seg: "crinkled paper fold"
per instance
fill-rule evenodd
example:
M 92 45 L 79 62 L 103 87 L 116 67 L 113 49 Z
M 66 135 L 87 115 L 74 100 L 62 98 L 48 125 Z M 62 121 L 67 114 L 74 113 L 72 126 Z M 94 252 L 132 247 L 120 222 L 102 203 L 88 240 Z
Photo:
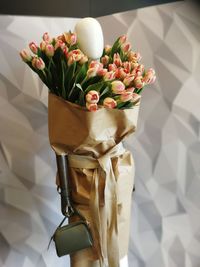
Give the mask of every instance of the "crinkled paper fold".
M 50 93 L 48 109 L 49 115 L 49 137 L 51 146 L 57 155 L 68 154 L 69 162 L 69 174 L 73 200 L 76 206 L 90 222 L 94 241 L 94 246 L 71 255 L 71 262 L 72 267 L 86 267 L 88 261 L 94 261 L 98 260 L 98 266 L 119 267 L 119 259 L 126 255 L 128 250 L 131 198 L 134 180 L 134 165 L 131 153 L 124 148 L 121 141 L 128 135 L 134 132 L 136 128 L 139 108 L 139 103 L 131 109 L 122 110 L 101 108 L 95 112 L 90 112 L 84 108 L 64 100 Z

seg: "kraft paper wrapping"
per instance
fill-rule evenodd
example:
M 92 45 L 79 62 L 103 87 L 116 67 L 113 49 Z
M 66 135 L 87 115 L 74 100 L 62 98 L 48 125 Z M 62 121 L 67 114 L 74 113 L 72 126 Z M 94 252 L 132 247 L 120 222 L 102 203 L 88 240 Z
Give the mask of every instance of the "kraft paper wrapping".
M 69 172 L 70 184 L 72 191 L 72 198 L 75 205 L 87 219 L 90 223 L 92 233 L 94 240 L 94 246 L 75 253 L 71 255 L 71 267 L 100 267 L 104 266 L 115 267 L 119 267 L 119 259 L 123 257 L 127 254 L 129 237 L 131 198 L 134 181 L 134 163 L 131 153 L 124 148 L 121 141 L 128 135 L 134 132 L 136 128 L 139 108 L 139 103 L 131 109 L 122 110 L 101 108 L 95 112 L 91 112 L 82 107 L 64 100 L 50 93 L 48 106 L 49 134 L 50 144 L 57 155 L 68 154 L 69 162 Z M 79 218 L 72 217 L 73 221 Z M 59 178 L 57 182 L 59 185 Z

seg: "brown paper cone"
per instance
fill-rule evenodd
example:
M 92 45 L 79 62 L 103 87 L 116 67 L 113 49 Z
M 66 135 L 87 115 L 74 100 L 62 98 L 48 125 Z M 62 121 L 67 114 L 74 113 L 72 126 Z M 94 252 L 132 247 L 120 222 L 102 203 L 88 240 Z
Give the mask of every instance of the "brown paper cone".
M 94 247 L 74 253 L 71 257 L 72 267 L 95 267 L 100 266 L 119 267 L 119 259 L 126 255 L 128 251 L 128 246 L 130 222 L 130 216 L 131 198 L 134 180 L 134 165 L 131 153 L 124 148 L 121 142 L 126 136 L 134 132 L 136 128 L 139 108 L 139 104 L 130 109 L 125 110 L 109 109 L 102 108 L 95 112 L 90 112 L 84 108 L 64 100 L 52 94 L 49 94 L 49 135 L 50 143 L 56 154 L 68 154 L 69 158 L 69 171 L 70 183 L 72 191 L 72 198 L 76 206 L 91 224 L 91 229 L 94 240 Z M 71 218 L 75 220 L 79 218 Z

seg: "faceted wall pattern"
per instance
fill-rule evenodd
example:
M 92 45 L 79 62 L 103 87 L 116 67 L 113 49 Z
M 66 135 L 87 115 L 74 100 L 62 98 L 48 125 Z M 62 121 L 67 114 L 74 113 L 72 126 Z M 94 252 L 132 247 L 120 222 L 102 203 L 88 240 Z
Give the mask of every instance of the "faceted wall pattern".
M 129 258 L 130 267 L 200 267 L 200 156 L 200 87 L 200 29 L 199 10 L 186 1 L 142 9 L 98 18 L 103 28 L 106 43 L 112 43 L 117 36 L 127 33 L 134 49 L 140 51 L 143 56 L 143 62 L 146 67 L 155 67 L 158 78 L 156 84 L 146 89 L 143 94 L 137 132 L 134 136 L 129 137 L 125 144 L 134 154 L 136 169 L 135 183 L 136 190 L 133 196 L 131 231 Z M 47 252 L 48 241 L 55 228 L 61 219 L 59 196 L 56 191 L 55 182 L 55 155 L 49 147 L 47 125 L 47 89 L 19 58 L 18 52 L 32 40 L 39 41 L 43 32 L 49 31 L 53 36 L 73 28 L 77 20 L 71 19 L 12 16 L 0 16 L 0 179 L 0 267 L 42 267 L 69 266 L 69 257 L 57 258 L 53 244 Z

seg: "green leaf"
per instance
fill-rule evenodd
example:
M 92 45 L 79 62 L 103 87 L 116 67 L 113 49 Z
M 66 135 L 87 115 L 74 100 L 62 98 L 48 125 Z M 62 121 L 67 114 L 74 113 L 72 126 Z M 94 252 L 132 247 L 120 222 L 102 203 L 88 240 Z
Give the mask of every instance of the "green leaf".
M 61 84 L 62 92 L 62 96 L 65 100 L 67 96 L 66 92 L 65 83 L 65 74 L 66 72 L 64 60 L 61 59 L 61 76 L 62 86 Z
M 76 66 L 76 62 L 75 62 L 69 66 L 66 72 L 65 77 L 65 85 L 67 94 L 67 98 L 68 96 L 73 85 L 73 84 L 72 80 L 75 72 Z
M 115 42 L 113 45 L 110 53 L 110 54 L 112 58 L 114 54 L 118 52 L 120 46 L 119 42 L 120 36 Z
M 85 106 L 86 105 L 85 100 L 85 95 L 83 91 L 82 91 L 79 96 L 79 98 L 77 102 L 77 104 L 82 105 L 80 106 Z
M 124 102 L 119 102 L 121 103 L 118 103 L 116 108 L 118 109 L 122 109 L 125 104 Z
M 125 102 L 125 103 L 122 107 L 121 109 L 127 109 L 132 108 L 134 104 L 130 101 L 129 101 Z
M 96 77 L 92 77 L 88 79 L 84 82 L 83 81 L 82 86 L 83 90 L 86 90 L 87 87 L 96 83 L 100 81 L 101 79 L 102 81 L 102 77 L 98 76 L 94 76 Z
M 84 63 L 81 67 L 76 75 L 75 82 L 77 83 L 81 83 L 84 79 L 86 76 L 88 68 L 88 64 L 86 63 Z
M 102 96 L 103 96 L 110 92 L 110 87 L 108 86 L 106 86 L 103 90 L 100 95 L 100 98 L 102 98 Z
M 98 82 L 90 85 L 86 88 L 85 93 L 85 94 L 92 90 L 98 91 L 98 93 L 101 89 L 106 83 L 105 81 L 100 81 L 102 82 Z
M 78 49 L 78 45 L 77 44 L 73 44 L 75 45 L 70 46 L 68 50 L 70 53 L 70 51 Z
M 73 103 L 78 97 L 79 99 L 80 92 L 83 92 L 83 90 L 80 84 L 74 84 L 71 90 L 68 95 L 68 100 L 72 101 Z

